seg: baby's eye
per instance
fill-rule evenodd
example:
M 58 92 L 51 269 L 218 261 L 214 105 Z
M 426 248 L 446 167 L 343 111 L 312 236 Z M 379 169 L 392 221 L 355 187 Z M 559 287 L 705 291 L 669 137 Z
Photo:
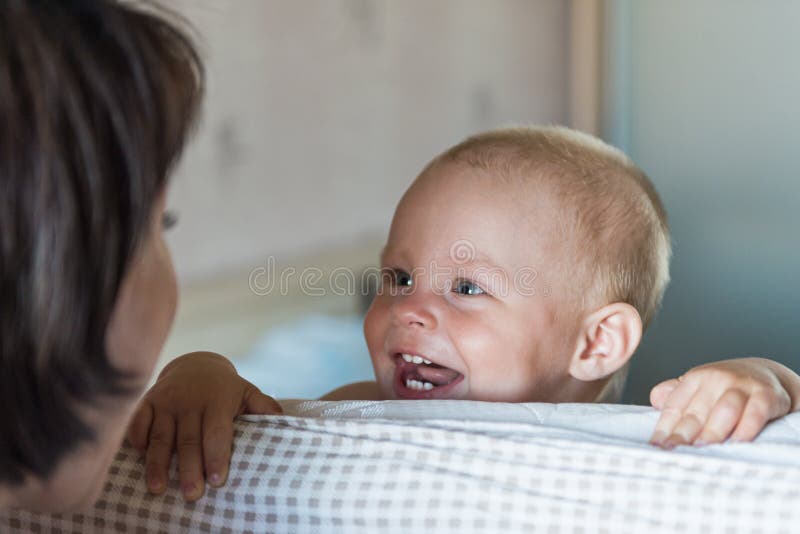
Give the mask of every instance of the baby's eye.
M 400 269 L 390 269 L 387 275 L 389 280 L 392 285 L 400 287 L 408 287 L 412 286 L 413 282 L 411 275 L 404 271 Z
M 466 280 L 460 280 L 454 285 L 453 290 L 456 293 L 460 295 L 478 295 L 485 294 L 485 291 L 473 282 Z

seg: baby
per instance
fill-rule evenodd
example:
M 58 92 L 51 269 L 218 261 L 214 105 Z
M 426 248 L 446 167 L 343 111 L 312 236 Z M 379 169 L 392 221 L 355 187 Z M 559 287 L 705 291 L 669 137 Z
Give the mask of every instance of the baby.
M 364 330 L 376 381 L 346 385 L 322 397 L 326 400 L 365 399 L 463 399 L 510 402 L 585 402 L 618 400 L 629 361 L 657 310 L 669 278 L 670 241 L 664 208 L 651 182 L 623 153 L 588 135 L 558 127 L 498 129 L 469 138 L 434 159 L 408 189 L 398 205 L 381 259 L 383 283 L 365 318 Z M 177 447 L 183 494 L 189 501 L 203 494 L 204 472 L 212 486 L 224 483 L 231 449 L 233 417 L 245 413 L 280 413 L 280 406 L 238 375 L 228 360 L 212 353 L 195 353 L 173 360 L 144 399 L 128 434 L 133 446 L 146 451 L 148 489 L 156 494 L 164 490 L 171 453 Z M 718 362 L 694 369 L 679 379 L 665 382 L 653 389 L 651 400 L 662 412 L 652 442 L 666 447 L 719 442 L 728 438 L 752 440 L 768 421 L 800 406 L 800 376 L 772 361 L 753 358 Z

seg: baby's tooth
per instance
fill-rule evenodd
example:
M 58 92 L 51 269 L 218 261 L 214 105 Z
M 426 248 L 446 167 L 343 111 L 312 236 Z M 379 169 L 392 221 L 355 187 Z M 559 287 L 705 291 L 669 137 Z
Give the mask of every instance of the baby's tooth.
M 414 364 L 419 364 L 423 362 L 423 358 L 415 355 L 412 359 Z
M 430 390 L 434 388 L 433 384 L 428 382 L 424 382 L 423 386 L 424 388 L 424 390 Z
M 407 354 L 402 354 L 402 358 L 407 362 L 411 363 L 413 359 L 413 358 L 411 355 Z
M 429 361 L 431 360 L 423 359 L 423 362 L 426 364 L 430 365 L 433 362 Z
M 413 380 L 409 379 L 407 379 L 406 382 L 406 387 L 411 389 Z

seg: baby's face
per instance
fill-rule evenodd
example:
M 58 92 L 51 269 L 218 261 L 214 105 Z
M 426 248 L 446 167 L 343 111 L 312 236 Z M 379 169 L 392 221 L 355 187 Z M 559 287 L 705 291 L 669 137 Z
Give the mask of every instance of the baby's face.
M 450 163 L 437 165 L 415 182 L 398 205 L 381 261 L 387 276 L 365 319 L 365 334 L 381 395 L 387 399 L 428 399 L 439 398 L 513 402 L 558 401 L 569 378 L 568 368 L 577 332 L 577 320 L 568 320 L 556 262 L 557 242 L 550 238 L 554 217 L 553 204 L 530 185 L 511 182 L 465 166 Z

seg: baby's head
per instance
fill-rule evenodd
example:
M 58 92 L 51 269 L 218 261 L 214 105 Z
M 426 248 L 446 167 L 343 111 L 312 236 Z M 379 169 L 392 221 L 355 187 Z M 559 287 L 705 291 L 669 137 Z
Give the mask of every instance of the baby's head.
M 450 398 L 514 402 L 578 402 L 611 399 L 620 392 L 628 362 L 659 305 L 669 277 L 670 244 L 665 212 L 652 183 L 624 154 L 594 138 L 562 127 L 500 129 L 473 136 L 432 160 L 400 200 L 381 259 L 385 280 L 365 319 L 365 334 L 377 380 L 383 398 Z

